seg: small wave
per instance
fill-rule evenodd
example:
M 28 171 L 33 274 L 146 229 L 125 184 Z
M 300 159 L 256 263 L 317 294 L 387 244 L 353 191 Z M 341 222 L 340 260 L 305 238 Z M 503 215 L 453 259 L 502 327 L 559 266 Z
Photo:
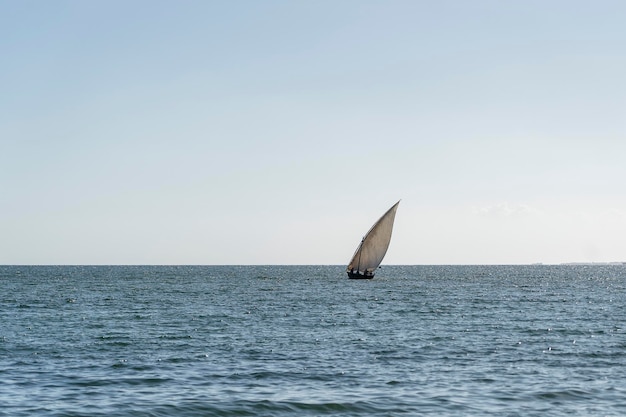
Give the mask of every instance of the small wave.
M 102 379 L 81 379 L 67 384 L 78 387 L 98 387 L 117 386 L 115 387 L 132 386 L 147 387 L 161 385 L 172 381 L 172 378 L 164 378 L 152 376 L 153 377 L 137 378 L 124 378 Z
M 346 403 L 342 402 L 322 402 L 318 403 L 308 402 L 260 400 L 262 401 L 244 401 L 213 403 L 208 403 L 200 401 L 188 402 L 184 404 L 160 406 L 152 410 L 149 415 L 154 416 L 189 415 L 247 416 L 268 415 L 274 416 L 285 415 L 312 415 L 316 416 L 327 415 L 349 415 L 365 413 L 377 413 L 390 412 L 390 410 L 381 408 L 367 402 Z
M 546 400 L 560 400 L 564 401 L 573 400 L 588 400 L 592 398 L 592 394 L 586 391 L 578 389 L 568 389 L 570 390 L 547 391 L 534 394 L 533 397 L 537 399 Z

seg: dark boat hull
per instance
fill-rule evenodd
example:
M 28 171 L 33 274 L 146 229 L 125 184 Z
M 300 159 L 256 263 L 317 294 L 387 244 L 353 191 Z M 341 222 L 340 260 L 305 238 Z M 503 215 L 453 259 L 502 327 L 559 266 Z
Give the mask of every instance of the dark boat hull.
M 356 272 L 347 271 L 348 277 L 351 279 L 370 279 L 374 278 L 374 274 L 368 274 L 370 275 L 363 274 Z

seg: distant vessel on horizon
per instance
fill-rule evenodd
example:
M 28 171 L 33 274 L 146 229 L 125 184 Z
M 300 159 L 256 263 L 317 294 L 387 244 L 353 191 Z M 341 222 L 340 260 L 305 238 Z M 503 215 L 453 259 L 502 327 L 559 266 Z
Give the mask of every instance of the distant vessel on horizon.
M 389 246 L 396 212 L 400 201 L 398 201 L 375 223 L 362 239 L 348 265 L 346 271 L 350 279 L 370 279 L 374 277 L 376 271 L 383 259 Z

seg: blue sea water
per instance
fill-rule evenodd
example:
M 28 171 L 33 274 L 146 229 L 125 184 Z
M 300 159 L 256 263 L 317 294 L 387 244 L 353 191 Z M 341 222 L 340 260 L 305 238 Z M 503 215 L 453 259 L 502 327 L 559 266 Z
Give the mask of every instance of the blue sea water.
M 348 280 L 341 266 L 0 266 L 0 416 L 366 416 L 428 415 L 447 416 L 611 416 L 626 415 L 626 266 L 385 266 L 373 280 Z

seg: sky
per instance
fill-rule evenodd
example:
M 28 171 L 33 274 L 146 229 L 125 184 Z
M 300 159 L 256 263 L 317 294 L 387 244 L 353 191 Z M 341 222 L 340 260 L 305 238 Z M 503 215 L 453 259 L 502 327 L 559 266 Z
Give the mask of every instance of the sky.
M 0 264 L 347 264 L 363 234 L 390 207 L 401 198 L 386 264 L 506 264 L 626 261 L 626 1 L 529 0 L 523 1 L 317 0 L 217 1 L 103 0 L 0 0 Z

